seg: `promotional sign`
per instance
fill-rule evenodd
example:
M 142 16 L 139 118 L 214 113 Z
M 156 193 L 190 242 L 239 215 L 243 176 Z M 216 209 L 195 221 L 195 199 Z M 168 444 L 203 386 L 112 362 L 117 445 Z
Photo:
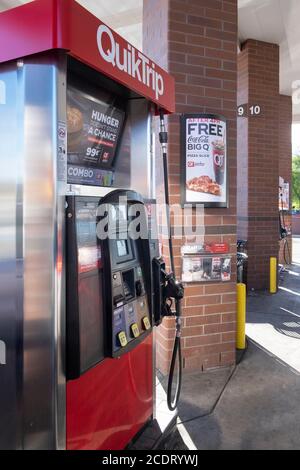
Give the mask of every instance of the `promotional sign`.
M 67 115 L 68 137 L 68 182 L 70 183 L 99 185 L 104 186 L 111 186 L 112 182 L 112 171 L 103 171 L 112 168 L 114 159 L 124 123 L 125 113 L 121 110 L 107 103 L 97 100 L 89 98 L 79 90 L 69 89 L 67 95 Z
M 231 257 L 217 257 L 189 256 L 184 256 L 182 264 L 182 281 L 186 283 L 205 282 L 227 282 L 231 280 Z
M 283 177 L 279 177 L 279 210 L 282 211 L 289 211 L 290 209 L 290 187 L 289 183 L 284 181 Z
M 201 245 L 196 244 L 190 245 L 183 245 L 181 248 L 181 252 L 182 256 L 187 255 L 191 255 L 196 254 L 200 255 L 207 254 L 227 254 L 229 251 L 229 244 L 227 243 L 205 243 Z
M 183 115 L 181 119 L 182 163 L 182 183 L 181 187 L 182 205 L 187 203 L 198 204 L 202 204 L 206 207 L 222 207 L 226 208 L 228 206 L 227 177 L 227 137 L 226 120 L 220 116 L 208 114 L 194 114 L 192 115 Z

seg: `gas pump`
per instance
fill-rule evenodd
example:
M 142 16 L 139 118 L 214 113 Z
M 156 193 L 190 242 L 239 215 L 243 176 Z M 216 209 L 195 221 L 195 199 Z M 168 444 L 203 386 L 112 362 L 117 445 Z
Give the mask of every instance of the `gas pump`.
M 174 112 L 174 81 L 167 73 L 73 0 L 38 0 L 0 14 L 0 40 L 9 46 L 0 52 L 0 80 L 3 93 L 0 106 L 1 186 L 6 206 L 1 221 L 1 251 L 0 382 L 6 385 L 0 389 L 0 449 L 124 449 L 153 416 L 155 380 L 153 327 L 160 324 L 163 316 L 176 315 L 176 337 L 168 387 L 168 405 L 174 411 L 179 397 L 181 380 L 180 321 L 180 302 L 183 296 L 182 284 L 176 282 L 171 239 L 170 244 L 171 273 L 166 272 L 165 264 L 159 253 L 158 240 L 151 240 L 143 230 L 137 238 L 129 229 L 130 222 L 136 222 L 133 212 L 138 208 L 139 227 L 147 227 L 146 201 L 154 198 L 155 156 L 151 144 L 153 119 L 160 113 L 166 195 L 168 204 L 167 138 L 163 115 Z M 174 400 L 172 392 L 176 362 L 180 367 Z
M 143 208 L 143 200 L 136 192 L 116 190 L 102 198 L 69 196 L 67 200 L 67 230 L 68 250 L 67 275 L 67 443 L 68 449 L 97 448 L 100 441 L 103 448 L 123 448 L 127 443 L 129 432 L 134 434 L 140 424 L 138 420 L 147 421 L 152 413 L 152 364 L 151 265 L 148 239 L 133 240 L 127 236 L 127 210 L 135 203 Z M 115 221 L 117 226 L 107 239 L 99 240 L 96 233 L 100 223 L 98 213 L 107 207 L 113 212 L 109 225 L 110 231 Z M 119 197 L 126 197 L 128 201 L 120 213 Z M 83 439 L 90 439 L 84 444 Z
M 283 265 L 280 269 L 280 274 L 286 273 L 286 266 L 290 265 L 292 261 L 291 256 L 291 252 L 288 238 L 291 234 L 291 227 L 288 227 L 286 221 L 286 216 L 288 216 L 289 211 L 290 207 L 289 196 L 290 189 L 289 187 L 289 183 L 285 182 L 281 176 L 279 179 L 279 237 L 280 241 L 279 258 L 279 263 L 282 263 Z

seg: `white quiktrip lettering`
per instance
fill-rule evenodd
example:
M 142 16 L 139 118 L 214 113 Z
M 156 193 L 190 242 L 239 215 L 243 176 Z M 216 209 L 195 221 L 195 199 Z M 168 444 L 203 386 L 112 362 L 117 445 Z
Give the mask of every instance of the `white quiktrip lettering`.
M 111 30 L 106 25 L 102 25 L 98 27 L 97 36 L 97 42 L 99 51 L 102 58 L 108 63 L 131 76 L 153 90 L 157 99 L 164 94 L 164 81 L 162 76 L 155 69 L 155 64 L 129 44 L 127 44 L 127 48 L 123 48 L 116 40 Z M 109 38 L 109 46 L 106 50 L 104 46 L 104 39 Z

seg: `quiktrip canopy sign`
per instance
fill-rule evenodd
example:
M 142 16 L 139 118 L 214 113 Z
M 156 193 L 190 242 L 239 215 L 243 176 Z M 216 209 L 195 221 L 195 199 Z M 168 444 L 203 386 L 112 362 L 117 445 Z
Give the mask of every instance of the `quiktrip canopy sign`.
M 79 60 L 153 102 L 166 111 L 171 113 L 175 111 L 175 87 L 174 80 L 171 76 L 148 57 L 73 0 L 38 0 L 4 12 L 0 14 L 0 43 L 7 45 L 0 50 L 0 63 L 51 50 L 66 50 L 69 55 Z

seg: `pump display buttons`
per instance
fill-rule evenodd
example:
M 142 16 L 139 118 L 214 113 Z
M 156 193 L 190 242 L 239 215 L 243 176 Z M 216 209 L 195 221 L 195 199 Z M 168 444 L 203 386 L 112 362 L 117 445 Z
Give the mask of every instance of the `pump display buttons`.
M 144 317 L 142 320 L 143 325 L 145 329 L 145 330 L 149 330 L 151 327 L 151 325 L 148 317 Z
M 124 331 L 122 331 L 117 335 L 120 343 L 121 347 L 123 347 L 127 346 L 128 343 L 126 335 Z
M 133 323 L 130 328 L 131 328 L 131 331 L 134 338 L 138 338 L 140 336 L 140 332 L 137 324 L 135 323 Z

